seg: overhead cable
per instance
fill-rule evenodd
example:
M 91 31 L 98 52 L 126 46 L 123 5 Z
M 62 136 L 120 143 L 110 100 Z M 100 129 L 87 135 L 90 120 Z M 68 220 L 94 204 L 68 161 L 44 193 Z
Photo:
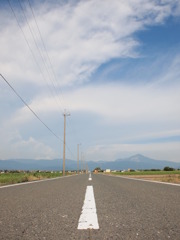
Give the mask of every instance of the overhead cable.
M 62 141 L 62 139 L 61 139 L 47 126 L 40 118 L 33 110 L 23 99 L 12 86 L 2 74 L 0 74 L 0 75 L 2 78 L 8 85 L 13 91 L 20 99 L 24 104 L 33 114 L 49 131 L 57 138 Z
M 43 47 L 47 57 L 49 64 L 51 68 L 50 68 L 53 74 L 54 78 L 58 85 L 59 85 L 57 80 L 56 75 L 54 71 L 54 70 L 51 60 L 47 51 L 47 49 L 42 36 L 38 23 L 36 19 L 36 17 L 32 6 L 30 2 L 30 0 L 28 0 L 29 6 L 33 17 L 35 22 L 36 27 L 38 31 L 42 44 Z M 62 99 L 62 103 L 64 101 L 63 96 L 63 94 L 61 89 L 59 86 L 59 88 L 61 95 Z
M 14 16 L 21 31 L 27 45 L 37 66 L 39 69 L 43 79 L 45 80 L 52 96 L 55 97 L 56 103 L 57 103 L 56 97 L 55 96 L 53 90 L 48 83 L 47 78 L 46 80 L 46 75 L 44 74 L 42 69 L 41 68 L 39 63 L 38 60 L 37 60 L 32 48 L 29 43 L 28 39 L 25 34 L 20 24 L 17 16 L 10 1 L 11 0 L 8 0 L 9 5 Z M 37 48 L 37 52 L 38 52 L 41 58 L 42 58 L 42 56 L 35 40 L 35 38 L 30 27 L 22 7 L 21 4 L 20 6 L 24 16 L 24 18 L 27 23 L 27 25 L 32 36 L 36 47 Z M 43 63 L 45 66 L 44 60 L 43 58 Z M 45 65 L 46 70 L 47 72 L 47 68 Z M 18 3 L 20 4 L 20 2 Z M 49 76 L 49 73 L 48 74 Z

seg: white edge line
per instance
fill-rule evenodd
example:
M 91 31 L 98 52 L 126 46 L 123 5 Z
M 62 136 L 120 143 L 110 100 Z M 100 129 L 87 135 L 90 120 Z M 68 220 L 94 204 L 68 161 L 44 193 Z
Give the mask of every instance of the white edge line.
M 42 182 L 55 180 L 60 179 L 67 177 L 78 176 L 78 174 L 74 174 L 76 175 L 71 175 L 59 177 L 47 179 L 37 180 L 29 182 L 27 182 L 12 184 L 8 185 L 0 186 L 0 190 L 2 188 L 6 188 L 19 186 L 29 184 L 33 184 Z
M 132 176 L 132 178 L 120 176 L 116 176 L 103 174 L 103 175 L 107 176 L 111 177 L 109 176 L 114 177 L 118 177 L 131 180 L 140 181 L 148 182 L 155 183 L 164 184 L 168 185 L 179 186 L 180 188 L 180 184 L 172 183 L 165 182 L 155 181 L 142 179 L 134 178 Z

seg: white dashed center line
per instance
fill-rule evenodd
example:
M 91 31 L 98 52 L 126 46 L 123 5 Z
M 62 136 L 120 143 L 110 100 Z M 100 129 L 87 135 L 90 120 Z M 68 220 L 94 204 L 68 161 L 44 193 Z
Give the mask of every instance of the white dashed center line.
M 85 197 L 84 204 L 82 208 L 82 211 L 79 219 L 78 226 L 77 230 L 78 229 L 82 230 L 83 229 L 99 229 L 98 218 L 97 219 L 96 206 L 94 196 L 93 186 L 87 186 L 86 191 Z
M 89 174 L 89 179 L 87 180 L 91 181 L 92 179 L 91 174 Z

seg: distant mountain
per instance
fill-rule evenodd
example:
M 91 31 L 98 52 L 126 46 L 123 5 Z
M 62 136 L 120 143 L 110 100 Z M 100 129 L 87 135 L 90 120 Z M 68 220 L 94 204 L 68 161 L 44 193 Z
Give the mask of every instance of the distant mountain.
M 8 170 L 49 170 L 47 171 L 53 170 L 57 171 L 58 170 L 62 170 L 63 161 L 62 159 L 44 160 L 40 160 L 22 159 L 13 159 L 11 160 L 0 160 L 0 169 L 3 170 L 7 169 Z M 67 159 L 66 162 L 66 170 L 72 170 L 77 169 L 77 162 L 72 160 Z
M 166 166 L 170 166 L 174 168 L 180 168 L 180 163 L 168 161 L 162 160 L 155 160 L 139 154 L 132 156 L 128 158 L 122 159 L 118 159 L 114 162 L 117 162 L 122 168 L 123 169 L 131 168 L 132 169 L 162 169 Z
M 127 158 L 119 159 L 118 159 L 114 161 L 97 161 L 99 162 L 91 161 L 87 162 L 88 166 L 91 171 L 97 167 L 99 167 L 102 169 L 121 170 L 130 168 L 135 170 L 138 169 L 162 169 L 166 166 L 172 167 L 175 168 L 180 168 L 180 163 L 165 161 L 155 160 L 144 156 L 139 154 Z M 8 170 L 58 170 L 62 170 L 63 160 L 61 159 L 45 160 L 17 159 L 12 159 L 8 160 L 0 160 L 0 169 L 3 170 L 7 169 Z M 76 170 L 77 168 L 77 161 L 67 159 L 66 162 L 66 170 Z
M 127 158 L 119 159 L 118 159 L 114 161 L 110 161 L 106 162 L 105 161 L 93 162 L 94 161 L 88 162 L 88 165 L 90 169 L 94 169 L 95 167 L 99 167 L 102 169 L 121 170 L 128 169 L 128 168 L 136 170 L 139 169 L 162 169 L 166 166 L 169 166 L 175 168 L 180 168 L 180 163 L 173 162 L 160 160 L 155 160 L 144 156 L 139 154 Z

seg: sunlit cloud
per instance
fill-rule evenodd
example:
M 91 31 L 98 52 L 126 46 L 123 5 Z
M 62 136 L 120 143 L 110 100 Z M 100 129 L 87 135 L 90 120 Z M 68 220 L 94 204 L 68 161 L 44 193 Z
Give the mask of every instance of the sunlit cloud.
M 180 161 L 179 154 L 180 156 L 180 143 L 178 142 L 169 142 L 167 143 L 158 143 L 152 144 L 154 143 L 148 144 L 115 144 L 109 145 L 111 144 L 105 145 L 98 145 L 89 147 L 87 151 L 88 157 L 97 160 L 115 161 L 114 160 L 127 157 L 140 153 L 153 159 L 166 160 L 178 162 Z
M 112 135 L 109 149 L 104 142 L 104 136 L 108 137 L 108 129 L 121 134 L 121 144 L 131 140 L 133 141 L 147 139 L 151 140 L 163 137 L 178 136 L 180 128 L 179 124 L 180 114 L 179 105 L 180 99 L 179 95 L 180 87 L 179 81 L 180 73 L 179 66 L 180 60 L 179 47 L 171 46 L 166 53 L 158 52 L 149 65 L 143 63 L 143 58 L 149 58 L 140 51 L 143 44 L 136 34 L 141 31 L 148 31 L 155 26 L 164 26 L 170 17 L 177 20 L 180 15 L 180 2 L 167 0 L 157 1 L 130 0 L 126 1 L 113 0 L 110 4 L 108 0 L 102 1 L 93 0 L 89 1 L 53 1 L 34 2 L 33 7 L 37 22 L 43 38 L 47 52 L 45 50 L 27 1 L 22 3 L 24 14 L 15 2 L 11 1 L 18 23 L 15 18 L 8 4 L 0 10 L 0 25 L 1 29 L 0 48 L 0 62 L 1 72 L 33 110 L 54 130 L 62 135 L 59 125 L 63 125 L 62 113 L 66 107 L 73 115 L 79 116 L 77 121 L 83 130 L 87 124 L 81 120 L 84 115 L 90 123 L 92 118 L 96 129 L 88 125 L 89 131 L 95 131 L 98 137 L 98 141 L 110 151 L 106 154 L 109 158 L 116 157 L 120 152 L 115 146 L 120 144 L 118 136 Z M 53 150 L 50 138 L 44 138 L 43 129 L 37 128 L 35 118 L 5 83 L 1 81 L 0 86 L 1 117 L 0 122 L 0 130 L 3 137 L 0 143 L 0 149 L 4 156 L 28 156 L 34 158 L 53 158 L 57 153 L 57 149 Z M 124 59 L 133 60 L 142 59 L 141 65 L 132 71 L 130 66 L 128 70 L 131 74 L 114 79 L 112 73 L 122 69 Z M 154 150 L 155 156 L 160 157 L 160 151 L 164 158 L 162 145 L 153 145 L 145 150 L 145 145 L 133 145 L 137 150 L 143 152 L 151 154 Z M 104 157 L 103 151 L 95 152 L 88 149 L 89 159 L 95 154 L 100 158 Z M 172 155 L 172 159 L 177 160 L 172 150 L 178 146 L 170 143 L 167 148 Z M 129 154 L 135 152 L 132 145 L 127 149 L 121 145 L 123 151 Z M 97 80 L 95 77 L 101 67 L 107 65 Z M 97 139 L 90 139 L 89 145 L 93 146 Z M 72 144 L 76 145 L 79 140 L 75 139 Z M 23 18 L 25 13 L 29 23 Z M 36 135 L 32 130 L 35 125 Z M 11 154 L 8 150 L 9 145 L 11 149 Z M 83 136 L 83 131 L 78 133 Z M 39 154 L 38 147 L 42 150 Z M 119 129 L 123 128 L 123 134 Z M 159 152 L 155 150 L 159 146 Z M 113 65 L 113 60 L 117 61 Z M 152 74 L 147 74 L 150 70 Z M 75 126 L 74 122 L 70 125 Z

